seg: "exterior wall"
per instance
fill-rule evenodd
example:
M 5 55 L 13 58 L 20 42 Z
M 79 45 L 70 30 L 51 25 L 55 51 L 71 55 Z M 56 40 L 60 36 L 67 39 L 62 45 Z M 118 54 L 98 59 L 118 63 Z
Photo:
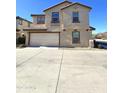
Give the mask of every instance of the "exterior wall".
M 80 43 L 78 44 L 73 44 L 72 41 L 72 34 L 73 30 L 71 30 L 65 31 L 60 33 L 60 46 L 64 46 L 73 47 L 88 47 L 89 45 L 89 41 L 91 37 L 91 32 L 88 31 L 88 32 L 84 29 L 80 30 L 78 30 L 80 33 Z
M 64 3 L 66 4 L 63 4 L 47 11 L 45 13 L 46 17 L 45 22 L 46 26 L 48 29 L 48 31 L 61 31 L 62 29 L 66 29 L 67 27 L 76 29 L 79 28 L 79 29 L 82 28 L 87 28 L 85 29 L 89 28 L 89 9 L 79 5 L 74 5 L 66 9 L 62 10 L 60 10 L 62 7 L 67 5 L 69 4 Z M 59 19 L 60 17 L 60 23 L 51 23 L 51 18 L 52 12 L 59 12 L 60 15 Z M 79 11 L 79 15 L 80 23 L 75 23 L 77 24 L 72 23 L 72 12 L 73 12 L 75 11 Z M 79 8 L 74 8 L 77 7 Z
M 33 22 L 31 25 L 32 28 L 38 28 L 43 29 L 47 29 L 46 24 L 45 23 L 37 24 L 37 17 L 39 17 L 39 15 L 37 16 L 32 16 Z M 45 18 L 45 17 L 44 16 L 44 18 Z
M 17 19 L 16 21 L 17 23 L 16 24 L 18 25 L 16 25 L 18 29 L 21 29 L 19 30 L 23 31 L 23 28 L 28 27 L 29 27 L 29 22 L 22 20 L 22 25 L 18 24 L 18 21 L 21 19 Z M 30 22 L 30 24 L 31 24 L 31 23 Z
M 61 29 L 65 29 L 67 31 L 61 32 L 60 42 L 61 40 L 60 44 L 61 42 L 61 46 L 74 46 L 72 47 L 76 46 L 83 47 L 88 47 L 89 45 L 89 41 L 91 38 L 91 32 L 85 30 L 89 28 L 89 9 L 78 5 L 74 5 L 74 6 L 69 7 L 63 10 L 62 10 L 61 14 L 62 12 L 62 19 L 61 17 L 62 22 L 61 25 L 62 23 Z M 72 41 L 72 33 L 76 28 L 80 33 L 80 43 L 78 44 L 73 44 Z M 74 11 L 78 11 L 79 13 L 79 19 L 80 23 L 72 23 L 72 14 Z
M 36 24 L 34 23 L 30 25 L 32 26 L 30 27 L 35 28 L 39 28 L 42 29 L 40 28 L 45 29 L 47 28 L 46 25 L 47 24 Z
M 74 5 L 72 6 L 67 8 L 63 10 L 62 11 L 62 22 L 64 30 L 65 29 L 69 29 L 68 28 L 70 29 L 74 28 L 72 29 L 84 29 L 85 27 L 85 29 L 89 28 L 89 9 L 86 8 L 78 5 Z M 78 10 L 79 14 L 79 19 L 80 23 L 72 23 L 72 13 L 76 11 L 77 12 Z
M 33 16 L 32 18 L 33 22 L 33 24 L 37 24 L 37 16 Z
M 60 9 L 70 4 L 66 2 L 67 3 L 60 4 L 62 5 L 56 6 L 56 7 L 46 11 L 45 14 L 45 18 L 46 16 L 45 21 L 46 26 L 48 29 L 48 31 L 60 31 L 61 29 L 61 17 L 62 17 Z M 51 18 L 52 20 L 51 16 L 52 18 L 52 12 L 59 12 L 60 16 L 59 15 L 60 21 L 60 23 L 54 24 L 56 23 L 51 23 Z
M 28 46 L 29 38 L 29 32 L 27 32 L 26 34 L 25 32 L 26 38 L 25 45 Z
M 72 41 L 72 34 L 73 30 L 67 30 L 69 31 L 60 32 L 60 46 L 65 46 L 70 47 L 74 46 L 72 47 L 88 47 L 89 45 L 89 41 L 91 37 L 91 32 L 87 31 L 89 32 L 80 30 L 80 43 L 78 44 L 73 44 Z M 25 45 L 28 46 L 29 38 L 29 32 L 27 32 L 25 33 L 26 37 L 26 41 Z M 35 31 L 34 30 L 34 32 L 35 32 Z
M 26 27 L 30 27 L 29 23 L 30 25 L 30 23 L 23 20 L 22 24 L 24 24 L 21 26 Z
M 22 34 L 26 35 L 27 33 L 27 32 L 22 30 L 25 28 L 31 26 L 31 23 L 28 22 L 24 20 L 20 19 L 16 19 L 16 29 L 19 29 L 21 31 L 17 32 L 16 33 L 16 38 L 20 37 Z M 19 21 L 22 20 L 22 25 L 21 25 L 17 22 Z M 30 25 L 29 26 L 29 24 L 30 24 Z

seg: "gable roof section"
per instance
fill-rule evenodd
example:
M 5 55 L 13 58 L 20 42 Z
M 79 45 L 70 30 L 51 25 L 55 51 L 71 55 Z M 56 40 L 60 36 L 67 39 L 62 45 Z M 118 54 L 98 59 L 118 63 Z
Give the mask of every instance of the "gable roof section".
M 91 26 L 90 27 L 91 30 L 95 30 L 97 29 Z
M 72 4 L 72 2 L 68 1 L 64 1 L 60 3 L 51 7 L 49 7 L 49 8 L 44 10 L 44 12 L 55 7 L 60 5 L 64 3 L 68 3 Z
M 45 16 L 45 14 L 31 14 L 31 16 Z
M 30 23 L 32 23 L 32 22 L 23 18 L 19 16 L 16 16 L 16 19 L 20 19 L 26 21 Z
M 92 9 L 91 7 L 81 4 L 77 2 L 76 3 L 72 3 L 72 4 L 65 7 L 60 10 L 62 10 L 67 8 L 76 4 L 87 8 Z

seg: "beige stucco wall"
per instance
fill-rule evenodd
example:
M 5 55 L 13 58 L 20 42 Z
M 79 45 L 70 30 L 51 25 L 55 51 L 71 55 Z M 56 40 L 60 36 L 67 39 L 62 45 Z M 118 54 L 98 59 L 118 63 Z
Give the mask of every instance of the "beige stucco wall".
M 58 31 L 62 30 L 62 29 L 67 27 L 74 28 L 74 27 L 77 28 L 85 28 L 83 27 L 88 28 L 89 26 L 89 11 L 90 11 L 89 9 L 79 5 L 75 5 L 70 7 L 63 10 L 60 10 L 62 7 L 67 5 L 69 4 L 64 3 L 66 4 L 63 4 L 47 11 L 45 13 L 46 16 L 45 21 L 46 26 L 48 29 L 48 31 Z M 52 12 L 59 12 L 60 16 L 60 23 L 56 24 L 54 23 L 53 25 L 51 22 L 52 17 L 51 19 L 52 15 L 51 17 L 52 13 Z M 72 12 L 73 12 L 75 11 L 79 11 L 79 15 L 80 23 L 75 24 L 73 23 L 72 22 Z M 77 8 L 75 10 L 75 7 L 79 7 Z
M 80 47 L 88 47 L 89 45 L 89 41 L 91 37 L 91 32 L 87 31 L 89 32 L 85 31 L 85 29 L 81 29 L 83 30 L 78 30 L 80 33 L 80 43 L 78 44 L 73 44 L 72 41 L 72 34 L 73 30 L 68 30 L 60 33 L 60 46 L 65 46 L 72 47 L 70 46 L 77 47 L 75 46 Z
M 27 32 L 25 33 L 26 39 L 25 45 L 28 46 L 30 45 L 28 45 L 29 39 L 29 33 Z
M 38 23 L 37 22 L 36 19 L 37 21 L 37 16 L 32 16 L 33 25 Z
M 61 11 L 63 12 L 61 12 L 62 14 L 61 22 L 62 20 L 61 24 L 62 22 L 64 29 L 69 28 L 67 27 L 72 28 L 76 29 L 74 28 L 79 29 L 88 28 L 89 26 L 89 9 L 81 6 L 79 5 L 74 5 L 72 6 L 67 8 Z M 79 12 L 79 19 L 80 23 L 72 23 L 72 13 L 74 12 Z M 77 7 L 76 9 L 74 8 Z
M 87 8 L 83 7 L 79 5 L 75 5 L 73 6 L 72 6 L 61 11 L 61 16 L 62 14 L 61 21 L 61 25 L 62 23 L 61 27 L 63 27 L 60 29 L 65 29 L 67 30 L 63 32 L 62 30 L 61 34 L 60 41 L 61 46 L 76 46 L 83 47 L 81 46 L 85 47 L 88 47 L 89 45 L 89 41 L 91 38 L 91 33 L 89 30 L 88 32 L 85 30 L 89 28 L 89 11 L 91 11 Z M 78 29 L 76 30 L 80 32 L 80 44 L 72 44 L 72 32 L 75 30 L 73 29 Z M 78 11 L 79 13 L 79 19 L 80 23 L 72 23 L 72 12 L 75 12 L 73 11 Z M 78 8 L 75 8 L 76 7 Z
M 22 32 L 23 30 L 23 28 L 28 27 L 29 27 L 29 22 L 28 22 L 24 20 L 22 20 L 22 25 L 17 25 L 17 28 L 21 30 Z M 15 21 L 19 21 L 21 19 L 18 19 Z M 31 24 L 31 23 L 30 22 L 30 24 Z
M 31 23 L 31 28 L 36 28 L 43 29 L 47 29 L 46 25 L 44 24 L 37 24 L 33 23 L 32 25 Z
M 66 2 L 67 3 L 60 4 L 62 5 L 56 6 L 56 7 L 49 10 L 45 11 L 45 22 L 46 26 L 48 29 L 48 31 L 60 31 L 61 29 L 61 20 L 60 21 L 60 23 L 54 24 L 51 23 L 51 18 L 52 20 L 51 16 L 52 18 L 52 12 L 59 12 L 60 16 L 58 17 L 61 19 L 62 17 L 60 9 L 70 4 Z
M 23 20 L 23 27 L 29 27 L 29 22 Z
M 16 38 L 17 38 L 23 34 L 26 35 L 28 33 L 25 31 L 23 31 L 23 29 L 29 27 L 29 22 L 28 22 L 24 20 L 22 20 L 22 25 L 19 24 L 19 26 L 18 24 L 16 28 L 21 30 L 18 32 L 18 36 L 16 33 Z M 16 19 L 16 23 L 17 22 L 21 19 Z M 30 24 L 31 26 L 31 23 Z

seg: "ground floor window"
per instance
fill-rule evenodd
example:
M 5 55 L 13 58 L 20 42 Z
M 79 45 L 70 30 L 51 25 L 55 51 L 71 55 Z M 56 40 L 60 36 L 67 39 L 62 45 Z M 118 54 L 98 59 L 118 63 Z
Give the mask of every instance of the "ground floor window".
M 80 43 L 80 32 L 79 31 L 76 31 L 72 32 L 72 43 Z

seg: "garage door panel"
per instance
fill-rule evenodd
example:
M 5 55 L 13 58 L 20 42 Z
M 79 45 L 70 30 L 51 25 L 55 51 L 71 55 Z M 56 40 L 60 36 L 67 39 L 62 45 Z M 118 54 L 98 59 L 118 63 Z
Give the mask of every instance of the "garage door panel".
M 57 33 L 31 33 L 30 36 L 30 46 L 58 46 L 59 44 L 59 34 Z

